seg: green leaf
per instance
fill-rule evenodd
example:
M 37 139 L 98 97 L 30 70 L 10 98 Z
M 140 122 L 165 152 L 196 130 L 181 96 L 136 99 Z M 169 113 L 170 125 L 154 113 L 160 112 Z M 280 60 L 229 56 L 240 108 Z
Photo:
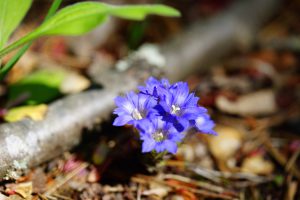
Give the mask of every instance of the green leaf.
M 114 6 L 102 3 L 96 2 L 81 2 L 83 3 L 78 3 L 63 9 L 45 23 L 38 28 L 35 32 L 39 33 L 36 35 L 51 35 L 55 34 L 70 35 L 77 35 L 85 33 L 91 30 L 99 25 L 105 21 L 109 15 L 116 16 L 122 18 L 134 20 L 140 20 L 144 19 L 146 15 L 153 14 L 168 16 L 180 16 L 179 12 L 172 8 L 166 6 L 160 5 L 143 5 L 139 6 L 135 5 L 121 6 Z
M 27 12 L 30 7 L 32 0 L 0 0 L 0 49 L 4 46 L 8 39 L 11 34 L 19 24 Z
M 32 42 L 31 42 L 22 47 L 2 68 L 0 68 L 0 82 L 12 68 L 18 61 L 29 48 L 30 47 Z M 47 20 L 54 15 L 54 14 L 59 7 L 62 1 L 63 0 L 54 0 L 44 20 L 45 21 Z
M 18 82 L 9 86 L 8 92 L 9 100 L 15 100 L 23 96 L 28 96 L 25 103 L 33 105 L 34 104 L 46 103 L 52 100 L 61 95 L 59 90 L 60 86 L 64 79 L 66 75 L 64 72 L 56 69 L 43 69 L 35 72 L 25 77 Z
M 106 20 L 107 16 L 105 12 L 107 11 L 107 7 L 105 4 L 93 2 L 82 2 L 84 3 L 79 3 L 66 7 L 60 11 L 46 22 L 39 27 L 35 32 L 39 35 L 54 35 L 58 34 L 61 35 L 76 35 L 83 34 L 91 30 Z
M 146 15 L 150 14 L 154 14 L 168 16 L 173 16 L 177 17 L 181 14 L 176 10 L 167 6 L 161 5 L 136 5 L 118 6 L 114 6 L 98 2 L 80 2 L 64 8 L 57 12 L 53 17 L 48 20 L 35 30 L 19 40 L 4 49 L 0 51 L 0 57 L 9 52 L 21 46 L 30 41 L 42 36 L 49 35 L 80 35 L 90 31 L 99 25 L 105 22 L 109 16 L 116 16 L 122 18 L 134 20 L 140 20 L 144 19 Z
M 126 19 L 135 20 L 142 20 L 148 15 L 152 14 L 164 16 L 174 17 L 178 17 L 180 16 L 180 12 L 173 8 L 163 5 L 155 4 L 157 5 L 136 5 L 116 6 L 109 6 L 110 9 L 109 12 L 110 15 L 115 16 Z

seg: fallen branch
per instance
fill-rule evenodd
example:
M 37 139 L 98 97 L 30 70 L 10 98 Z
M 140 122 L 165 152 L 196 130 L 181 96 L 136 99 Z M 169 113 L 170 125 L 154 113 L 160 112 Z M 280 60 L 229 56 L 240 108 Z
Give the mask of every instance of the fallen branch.
M 83 128 L 90 127 L 95 123 L 111 116 L 111 112 L 114 107 L 113 99 L 120 93 L 136 88 L 139 82 L 143 80 L 150 75 L 163 73 L 165 76 L 173 81 L 179 80 L 199 69 L 205 69 L 205 67 L 232 51 L 246 47 L 251 44 L 253 35 L 258 29 L 277 9 L 280 1 L 278 0 L 250 0 L 246 1 L 238 1 L 230 8 L 219 15 L 206 22 L 200 22 L 194 25 L 185 32 L 161 46 L 161 53 L 165 60 L 165 68 L 157 70 L 151 67 L 148 61 L 138 63 L 147 67 L 131 68 L 126 72 L 108 71 L 99 77 L 99 81 L 105 86 L 104 89 L 84 92 L 66 97 L 51 104 L 48 113 L 43 121 L 38 122 L 27 119 L 19 122 L 3 124 L 0 127 L 0 177 L 15 178 L 18 171 L 28 167 L 34 166 L 48 160 L 77 145 L 80 141 Z M 129 66 L 137 66 L 136 62 L 131 62 Z

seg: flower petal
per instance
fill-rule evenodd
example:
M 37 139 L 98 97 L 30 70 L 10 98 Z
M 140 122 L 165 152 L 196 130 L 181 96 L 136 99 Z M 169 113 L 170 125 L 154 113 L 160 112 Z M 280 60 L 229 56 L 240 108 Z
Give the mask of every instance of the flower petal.
M 205 133 L 217 135 L 217 134 L 213 129 L 215 125 L 215 123 L 211 120 L 207 114 L 206 114 L 202 116 L 200 116 L 198 117 L 195 122 L 195 125 L 198 130 Z
M 155 147 L 155 141 L 153 139 L 149 138 L 147 140 L 146 138 L 143 142 L 142 147 L 142 152 L 144 153 L 152 151 Z
M 128 115 L 123 115 L 118 117 L 114 120 L 113 125 L 116 126 L 122 126 L 126 124 L 132 120 L 132 117 Z
M 175 96 L 174 99 L 173 105 L 174 104 L 178 106 L 182 106 L 185 102 L 189 94 L 189 89 L 187 83 L 182 82 L 178 82 L 180 83 L 177 83 L 177 89 L 173 91 Z
M 164 142 L 165 150 L 166 150 L 171 153 L 174 154 L 176 154 L 177 150 L 177 144 L 176 143 L 169 140 L 165 140 Z

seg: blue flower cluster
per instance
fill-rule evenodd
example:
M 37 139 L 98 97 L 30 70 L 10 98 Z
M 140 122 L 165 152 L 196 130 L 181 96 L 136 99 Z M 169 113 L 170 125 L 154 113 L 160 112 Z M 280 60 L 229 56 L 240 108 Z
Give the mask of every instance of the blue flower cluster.
M 177 145 L 181 142 L 184 137 L 184 132 L 191 128 L 195 128 L 202 132 L 216 135 L 216 133 L 213 129 L 214 123 L 210 118 L 205 108 L 198 106 L 198 102 L 199 98 L 192 93 L 189 92 L 188 84 L 184 82 L 178 82 L 171 85 L 167 79 L 158 80 L 152 77 L 151 77 L 146 81 L 146 85 L 138 87 L 140 93 L 128 92 L 125 97 L 118 96 L 115 100 L 117 107 L 113 112 L 119 116 L 114 120 L 113 125 L 118 126 L 122 126 L 126 124 L 132 125 L 139 130 L 141 140 L 143 141 L 142 148 L 142 152 L 149 152 L 155 150 L 157 153 L 166 151 L 175 154 L 177 150 Z

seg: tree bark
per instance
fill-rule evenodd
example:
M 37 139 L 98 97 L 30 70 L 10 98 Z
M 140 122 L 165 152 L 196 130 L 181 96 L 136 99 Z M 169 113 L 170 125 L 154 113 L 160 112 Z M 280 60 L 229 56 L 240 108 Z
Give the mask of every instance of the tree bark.
M 49 105 L 49 110 L 43 121 L 34 121 L 27 119 L 14 123 L 8 123 L 0 125 L 0 178 L 6 177 L 12 178 L 22 163 L 29 167 L 34 166 L 51 159 L 65 151 L 70 149 L 80 142 L 82 130 L 83 128 L 90 127 L 95 123 L 110 117 L 115 104 L 113 100 L 117 95 L 126 91 L 135 89 L 139 82 L 156 72 L 151 68 L 138 68 L 132 67 L 127 72 L 109 71 L 98 77 L 105 87 L 104 88 L 68 96 L 56 101 Z M 249 0 L 247 1 L 237 1 L 228 9 L 219 15 L 205 22 L 198 22 L 181 34 L 167 42 L 160 47 L 161 53 L 166 61 L 166 66 L 162 70 L 158 70 L 157 74 L 162 73 L 172 81 L 177 81 L 198 70 L 204 70 L 211 64 L 232 51 L 247 47 L 252 43 L 254 34 L 264 22 L 272 16 L 279 6 L 280 0 Z M 150 64 L 145 61 L 142 66 L 149 66 Z M 130 63 L 130 65 L 135 65 L 138 63 Z

